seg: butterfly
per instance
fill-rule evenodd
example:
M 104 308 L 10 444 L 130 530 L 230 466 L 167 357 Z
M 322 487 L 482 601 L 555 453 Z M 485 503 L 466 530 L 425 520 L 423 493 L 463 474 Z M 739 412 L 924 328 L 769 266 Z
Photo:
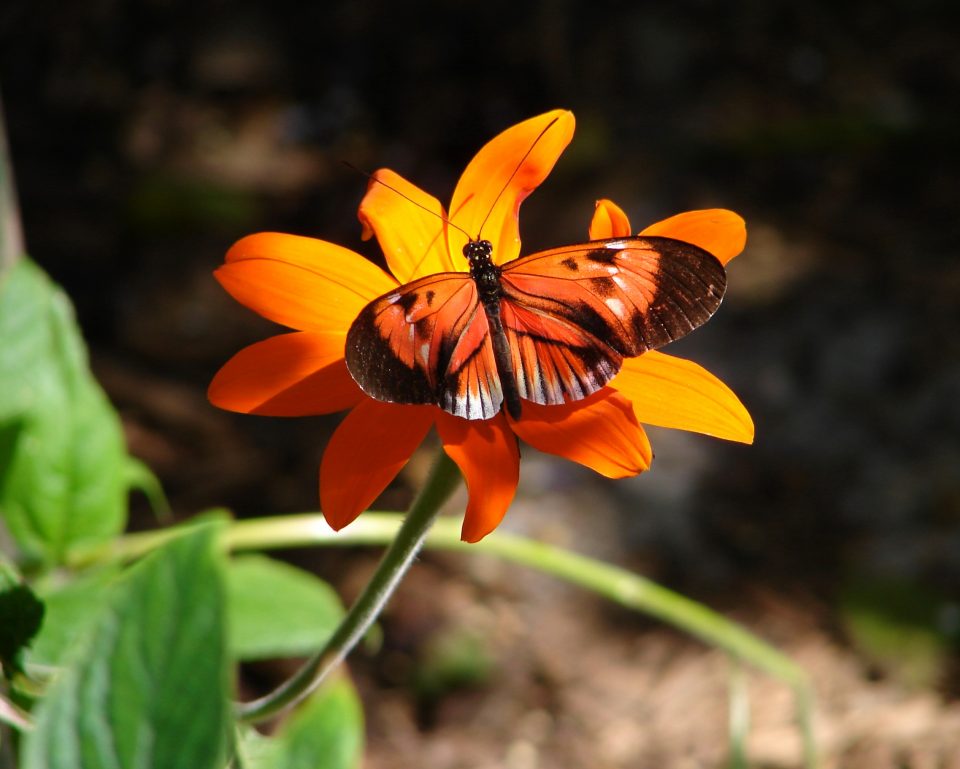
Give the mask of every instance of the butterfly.
M 365 393 L 376 400 L 404 404 L 435 404 L 450 414 L 470 420 L 489 420 L 504 408 L 513 419 L 520 419 L 524 400 L 545 406 L 580 401 L 603 387 L 619 372 L 624 358 L 634 357 L 682 337 L 705 322 L 719 308 L 726 286 L 726 272 L 717 258 L 697 246 L 668 238 L 639 236 L 592 241 L 555 248 L 518 258 L 498 267 L 493 261 L 491 241 L 474 237 L 462 249 L 471 270 L 433 274 L 398 287 L 367 304 L 353 322 L 346 337 L 345 358 L 349 373 Z

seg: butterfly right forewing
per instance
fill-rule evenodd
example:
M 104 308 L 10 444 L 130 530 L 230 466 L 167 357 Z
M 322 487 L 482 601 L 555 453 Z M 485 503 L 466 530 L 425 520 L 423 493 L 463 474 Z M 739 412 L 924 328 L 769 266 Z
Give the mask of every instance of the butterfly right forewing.
M 725 269 L 715 257 L 694 245 L 662 237 L 636 237 L 604 240 L 552 249 L 515 260 L 504 266 L 502 277 L 505 298 L 548 316 L 560 318 L 587 331 L 624 357 L 633 357 L 682 337 L 706 321 L 719 307 L 726 285 Z
M 726 282 L 722 265 L 709 253 L 690 244 L 660 237 L 612 239 L 556 248 L 509 262 L 501 272 L 504 324 L 513 355 L 518 387 L 523 398 L 548 406 L 579 400 L 601 389 L 618 373 L 624 357 L 633 357 L 679 338 L 706 321 L 720 305 Z

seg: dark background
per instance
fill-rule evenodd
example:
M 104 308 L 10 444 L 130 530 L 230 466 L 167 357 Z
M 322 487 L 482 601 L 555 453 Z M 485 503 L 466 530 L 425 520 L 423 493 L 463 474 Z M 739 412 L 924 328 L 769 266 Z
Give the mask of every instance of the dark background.
M 124 418 L 130 447 L 159 473 L 180 517 L 223 503 L 245 516 L 316 508 L 316 466 L 335 419 L 271 420 L 222 414 L 205 403 L 205 384 L 230 354 L 274 330 L 229 300 L 209 276 L 233 240 L 261 228 L 322 237 L 379 259 L 374 243 L 361 244 L 355 212 L 366 182 L 339 163 L 392 168 L 446 201 L 465 162 L 495 132 L 549 108 L 570 107 L 579 121 L 574 141 L 547 182 L 525 203 L 521 223 L 526 251 L 583 238 L 595 198 L 612 197 L 627 210 L 636 228 L 683 210 L 722 205 L 745 216 L 750 235 L 746 252 L 731 264 L 728 300 L 709 325 L 671 350 L 700 361 L 737 390 L 756 420 L 758 440 L 751 448 L 652 429 L 657 461 L 649 474 L 616 484 L 526 450 L 521 490 L 506 526 L 633 567 L 740 619 L 811 666 L 820 693 L 825 753 L 843 766 L 956 766 L 959 680 L 955 651 L 960 628 L 960 220 L 958 216 L 960 41 L 951 5 L 935 2 L 422 3 L 157 2 L 11 2 L 0 6 L 0 79 L 29 252 L 70 293 L 90 344 L 94 367 Z M 652 623 L 641 622 L 541 578 L 500 565 L 429 555 L 411 577 L 384 622 L 385 644 L 379 655 L 358 654 L 353 667 L 369 708 L 370 766 L 589 766 L 723 765 L 725 686 L 722 659 Z M 755 749 L 767 766 L 795 765 L 784 692 L 755 682 Z M 320 552 L 291 555 L 354 593 L 374 554 Z M 485 663 L 427 690 L 418 683 L 446 648 L 474 644 Z M 404 506 L 422 457 L 380 505 Z M 253 686 L 277 671 L 259 670 Z

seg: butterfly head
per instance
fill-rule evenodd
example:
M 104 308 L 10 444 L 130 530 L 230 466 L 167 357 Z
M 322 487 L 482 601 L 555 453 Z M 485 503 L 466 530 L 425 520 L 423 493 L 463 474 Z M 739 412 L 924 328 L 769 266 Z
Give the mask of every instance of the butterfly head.
M 463 254 L 468 260 L 471 266 L 478 266 L 491 261 L 493 246 L 489 240 L 481 239 L 476 240 L 470 240 L 463 248 Z
M 492 256 L 493 247 L 490 241 L 482 239 L 470 240 L 463 248 L 463 253 L 469 263 L 470 273 L 477 285 L 481 296 L 481 300 L 485 303 L 498 300 L 501 291 L 500 282 L 500 269 L 493 263 Z

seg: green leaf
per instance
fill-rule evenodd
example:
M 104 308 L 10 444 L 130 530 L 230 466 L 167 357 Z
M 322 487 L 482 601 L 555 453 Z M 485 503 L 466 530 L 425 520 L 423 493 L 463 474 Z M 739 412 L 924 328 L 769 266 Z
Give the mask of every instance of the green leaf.
M 29 664 L 55 666 L 64 664 L 65 660 L 96 619 L 109 600 L 111 583 L 117 576 L 119 568 L 113 566 L 82 576 L 66 584 L 52 588 L 39 585 L 38 591 L 46 606 L 43 625 L 27 652 L 25 661 Z
M 278 739 L 282 745 L 280 766 L 284 769 L 352 769 L 359 765 L 363 746 L 363 718 L 362 707 L 353 685 L 344 677 L 333 681 L 296 710 L 280 729 Z
M 0 426 L 0 513 L 15 541 L 27 556 L 50 562 L 61 561 L 70 546 L 103 542 L 123 530 L 126 516 L 125 448 L 119 419 L 89 371 L 84 346 L 68 299 L 35 264 L 22 258 L 0 279 Z
M 298 708 L 280 727 L 275 736 L 267 738 L 251 729 L 245 730 L 241 742 L 241 768 L 246 769 L 354 769 L 359 766 L 362 757 L 364 727 L 362 707 L 354 686 L 345 676 L 330 681 Z
M 56 681 L 37 710 L 35 730 L 26 737 L 22 753 L 24 769 L 144 769 L 223 769 L 230 723 L 228 702 L 229 674 L 226 646 L 222 556 L 216 546 L 216 525 L 202 525 L 163 546 L 128 571 L 111 590 L 105 610 L 100 613 L 72 661 Z
M 22 670 L 20 659 L 21 653 L 37 633 L 43 620 L 44 612 L 44 605 L 26 585 L 21 584 L 8 587 L 0 591 L 0 667 L 8 677 L 14 672 Z
M 124 473 L 126 486 L 129 490 L 139 491 L 144 494 L 158 520 L 165 523 L 170 523 L 173 519 L 171 509 L 159 478 L 149 467 L 138 459 L 128 456 L 124 464 Z
M 237 752 L 237 769 L 280 769 L 279 758 L 282 747 L 277 739 L 265 736 L 260 733 L 252 726 L 240 725 L 238 729 Z
M 249 555 L 236 558 L 229 563 L 227 574 L 228 603 L 231 651 L 236 658 L 246 660 L 300 656 L 316 651 L 331 635 L 345 613 L 339 599 L 330 586 L 310 573 L 273 559 L 258 555 Z

